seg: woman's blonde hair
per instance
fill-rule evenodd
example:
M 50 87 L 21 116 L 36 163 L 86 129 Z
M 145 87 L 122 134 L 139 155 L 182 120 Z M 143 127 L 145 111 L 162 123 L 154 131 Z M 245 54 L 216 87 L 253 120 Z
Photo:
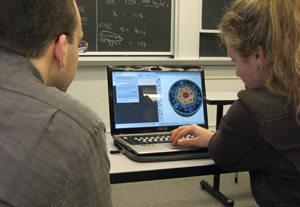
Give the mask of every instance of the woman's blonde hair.
M 264 50 L 266 58 L 263 68 L 261 68 L 261 73 L 263 78 L 263 82 L 270 92 L 286 98 L 287 104 L 291 104 L 295 107 L 297 123 L 300 124 L 300 0 L 236 0 L 224 16 L 219 26 L 221 39 L 227 44 L 237 51 L 242 56 L 247 57 L 255 52 L 258 46 L 261 46 Z

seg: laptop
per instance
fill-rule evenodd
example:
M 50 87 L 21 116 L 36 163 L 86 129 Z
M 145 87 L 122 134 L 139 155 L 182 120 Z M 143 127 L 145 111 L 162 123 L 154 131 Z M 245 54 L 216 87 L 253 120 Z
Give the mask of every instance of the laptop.
M 174 147 L 169 140 L 171 131 L 183 125 L 197 124 L 202 127 L 208 128 L 207 109 L 205 99 L 205 90 L 204 71 L 203 67 L 178 67 L 156 66 L 108 66 L 107 71 L 109 100 L 110 120 L 111 134 L 116 145 L 126 150 L 135 155 L 152 155 L 194 152 L 200 152 L 202 149 L 192 146 L 182 146 L 178 144 Z M 147 142 L 135 142 L 135 140 L 144 141 L 146 136 Z M 202 151 L 207 152 L 206 148 Z

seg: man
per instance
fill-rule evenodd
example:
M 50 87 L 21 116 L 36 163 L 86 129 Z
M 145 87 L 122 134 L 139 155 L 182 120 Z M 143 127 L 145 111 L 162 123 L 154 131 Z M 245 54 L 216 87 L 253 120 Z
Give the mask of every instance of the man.
M 0 0 L 0 7 L 0 146 L 0 206 L 30 207 L 41 206 L 64 206 L 69 207 L 112 206 L 109 172 L 110 165 L 107 153 L 105 137 L 105 126 L 95 113 L 65 93 L 75 75 L 78 62 L 78 46 L 83 36 L 79 12 L 75 0 Z

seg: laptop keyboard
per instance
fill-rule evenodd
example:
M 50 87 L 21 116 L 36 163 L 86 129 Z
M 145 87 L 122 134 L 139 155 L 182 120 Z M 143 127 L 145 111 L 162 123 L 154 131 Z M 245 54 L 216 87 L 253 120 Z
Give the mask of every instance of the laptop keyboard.
M 169 135 L 163 134 L 165 135 L 154 135 L 148 136 L 150 135 L 128 136 L 123 136 L 122 139 L 123 139 L 129 143 L 133 145 L 149 144 L 166 143 L 171 143 L 170 138 L 172 137 Z M 191 135 L 189 135 L 185 137 L 183 138 L 190 138 L 194 137 Z

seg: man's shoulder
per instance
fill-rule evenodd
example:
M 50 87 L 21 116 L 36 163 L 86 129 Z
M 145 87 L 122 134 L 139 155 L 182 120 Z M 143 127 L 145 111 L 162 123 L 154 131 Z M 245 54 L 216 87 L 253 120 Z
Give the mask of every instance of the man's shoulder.
M 95 127 L 105 127 L 99 116 L 87 106 L 74 98 L 70 95 L 64 92 L 59 91 L 57 88 L 45 86 L 40 75 L 31 63 L 26 59 L 18 55 L 6 53 L 0 50 L 0 59 L 5 59 L 0 66 L 0 88 L 14 94 L 11 96 L 18 96 L 19 100 L 31 100 L 35 106 L 51 107 L 58 110 L 64 114 L 65 118 L 76 122 L 91 133 L 93 133 Z
M 30 81 L 25 80 L 22 85 L 16 85 L 12 88 L 6 87 L 1 88 L 6 91 L 6 96 L 15 97 L 14 99 L 19 100 L 18 107 L 24 108 L 21 104 L 25 105 L 30 104 L 31 106 L 36 108 L 34 113 L 38 113 L 38 111 L 49 113 L 54 113 L 58 110 L 65 122 L 76 122 L 80 126 L 86 130 L 91 134 L 94 133 L 96 128 L 101 128 L 105 131 L 105 126 L 100 117 L 89 107 L 83 103 L 74 98 L 67 93 L 59 91 L 56 87 L 48 87 L 38 82 L 31 82 L 31 84 L 25 84 Z
M 66 93 L 60 91 L 55 88 L 51 88 L 47 87 L 47 90 L 44 91 L 44 96 L 40 97 L 36 97 L 41 101 L 43 101 L 50 106 L 56 108 L 60 111 L 67 117 L 72 120 L 76 122 L 91 133 L 93 133 L 94 129 L 94 127 L 103 127 L 103 131 L 105 128 L 104 124 L 99 116 L 89 107 L 83 103 L 78 100 L 74 98 L 70 95 Z M 47 92 L 51 90 L 50 94 L 52 94 L 52 98 L 48 99 L 46 98 L 48 97 Z

